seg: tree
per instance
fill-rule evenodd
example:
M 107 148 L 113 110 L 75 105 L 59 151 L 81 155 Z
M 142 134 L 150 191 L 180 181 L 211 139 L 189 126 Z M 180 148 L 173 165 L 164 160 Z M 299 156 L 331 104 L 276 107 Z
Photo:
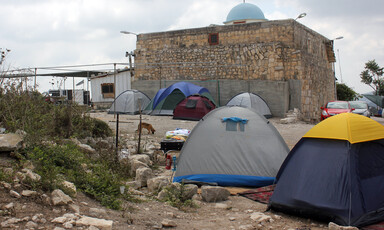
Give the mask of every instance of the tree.
M 368 85 L 375 91 L 375 95 L 384 95 L 384 85 L 383 72 L 384 74 L 383 68 L 378 65 L 375 60 L 371 60 L 366 63 L 365 64 L 365 69 L 360 75 L 361 79 L 361 83 L 362 82 Z
M 359 96 L 359 94 L 357 93 L 352 89 L 343 83 L 336 83 L 337 93 L 337 99 L 340 100 L 347 101 L 351 101 L 357 99 Z

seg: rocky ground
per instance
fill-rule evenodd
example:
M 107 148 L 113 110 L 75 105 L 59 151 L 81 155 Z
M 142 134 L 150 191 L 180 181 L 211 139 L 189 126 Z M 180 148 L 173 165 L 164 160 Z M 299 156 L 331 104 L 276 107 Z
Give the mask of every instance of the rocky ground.
M 19 183 L 8 184 L 0 182 L 0 229 L 130 229 L 242 229 L 246 230 L 251 229 L 328 229 L 328 223 L 317 222 L 312 220 L 295 217 L 269 211 L 265 213 L 267 206 L 240 196 L 232 195 L 225 201 L 213 203 L 207 203 L 198 198 L 194 199 L 199 208 L 184 210 L 179 210 L 165 203 L 157 201 L 145 187 L 135 191 L 143 202 L 127 202 L 122 211 L 116 211 L 104 208 L 97 202 L 79 192 L 72 202 L 66 205 L 52 205 L 52 194 L 43 194 L 28 190 Z M 177 128 L 193 129 L 197 122 L 191 121 L 174 120 L 170 117 L 141 116 L 143 121 L 152 124 L 156 130 L 155 134 L 148 134 L 145 130 L 142 139 L 142 143 L 149 148 L 160 148 L 159 142 L 164 138 L 165 132 Z M 302 122 L 297 122 L 283 125 L 278 118 L 270 119 L 291 149 L 296 143 L 313 125 Z M 119 138 L 124 141 L 131 141 L 137 138 L 135 131 L 139 122 L 139 116 L 121 115 L 119 119 Z M 103 113 L 91 113 L 91 116 L 106 121 L 116 132 L 116 116 L 110 115 Z M 10 168 L 15 161 L 6 154 L 0 154 L 0 168 Z M 162 165 L 154 172 L 155 176 L 171 176 L 171 171 L 166 171 Z M 125 152 L 133 154 L 134 149 L 127 144 Z M 375 118 L 382 123 L 383 118 Z

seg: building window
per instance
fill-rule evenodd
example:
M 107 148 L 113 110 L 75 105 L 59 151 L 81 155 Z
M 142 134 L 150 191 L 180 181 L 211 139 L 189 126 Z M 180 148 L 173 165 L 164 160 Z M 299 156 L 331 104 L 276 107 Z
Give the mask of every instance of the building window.
M 101 91 L 104 99 L 105 98 L 114 98 L 114 84 L 112 83 L 103 83 L 105 84 L 101 84 Z
M 213 33 L 209 34 L 209 36 L 208 41 L 210 45 L 218 45 L 219 43 L 219 37 L 218 33 Z

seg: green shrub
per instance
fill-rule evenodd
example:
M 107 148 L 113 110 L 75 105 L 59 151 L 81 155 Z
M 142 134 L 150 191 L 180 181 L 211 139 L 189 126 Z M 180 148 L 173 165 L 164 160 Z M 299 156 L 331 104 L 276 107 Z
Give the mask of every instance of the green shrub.
M 185 186 L 182 182 L 182 184 L 171 184 L 165 187 L 164 189 L 165 193 L 165 198 L 162 200 L 164 201 L 170 204 L 170 205 L 179 209 L 186 210 L 190 208 L 197 208 L 197 205 L 190 199 L 185 199 L 184 196 L 185 190 Z
M 109 165 L 110 161 L 100 161 L 98 162 L 92 161 L 73 144 L 67 144 L 65 145 L 39 146 L 27 151 L 27 157 L 32 161 L 36 168 L 35 172 L 39 174 L 42 178 L 38 184 L 32 184 L 33 187 L 40 187 L 41 189 L 51 191 L 57 188 L 60 188 L 60 183 L 63 179 L 73 182 L 77 188 L 99 201 L 106 207 L 114 209 L 121 209 L 121 198 L 130 199 L 129 194 L 124 197 L 120 194 L 120 186 L 122 186 L 122 175 L 117 172 L 113 171 Z

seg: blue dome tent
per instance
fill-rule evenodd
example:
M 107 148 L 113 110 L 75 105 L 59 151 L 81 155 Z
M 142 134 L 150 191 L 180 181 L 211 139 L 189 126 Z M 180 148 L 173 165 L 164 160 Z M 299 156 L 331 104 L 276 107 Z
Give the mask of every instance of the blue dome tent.
M 168 86 L 170 87 L 160 89 L 147 107 L 144 112 L 151 115 L 173 115 L 173 111 L 177 104 L 187 97 L 191 95 L 197 94 L 202 95 L 206 97 L 215 103 L 208 89 L 188 82 L 178 82 Z

